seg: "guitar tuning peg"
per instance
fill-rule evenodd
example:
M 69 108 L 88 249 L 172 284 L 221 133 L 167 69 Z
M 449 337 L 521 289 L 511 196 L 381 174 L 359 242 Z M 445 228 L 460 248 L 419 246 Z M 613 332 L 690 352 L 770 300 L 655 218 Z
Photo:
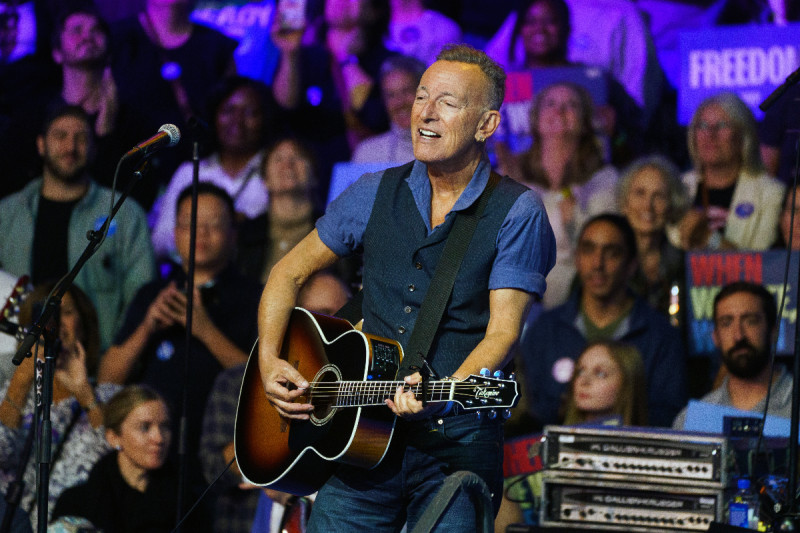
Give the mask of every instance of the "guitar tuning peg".
M 504 420 L 508 420 L 511 416 L 511 410 L 507 408 L 508 409 L 504 409 L 501 413 L 501 415 Z
M 513 372 L 509 374 L 508 379 L 514 381 L 516 380 L 516 374 Z
M 482 368 L 480 371 L 480 375 L 483 377 L 490 377 L 491 375 L 491 371 L 487 368 Z
M 493 377 L 499 379 L 503 379 L 504 377 L 504 372 L 500 370 L 498 370 L 493 373 Z
M 487 415 L 488 419 L 493 420 L 497 417 L 497 413 L 495 409 L 490 409 L 492 410 L 489 410 Z
M 476 415 L 478 420 L 480 420 L 482 417 L 482 413 L 479 409 L 477 412 L 476 410 Z

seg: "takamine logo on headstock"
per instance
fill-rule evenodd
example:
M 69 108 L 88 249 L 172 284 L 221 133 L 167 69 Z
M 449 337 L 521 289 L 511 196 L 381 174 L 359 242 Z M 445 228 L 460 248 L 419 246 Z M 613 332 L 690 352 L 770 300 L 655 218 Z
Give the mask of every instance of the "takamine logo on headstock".
M 475 391 L 475 397 L 479 399 L 484 398 L 488 399 L 492 399 L 500 396 L 500 391 L 495 389 L 490 389 L 481 387 L 477 387 Z

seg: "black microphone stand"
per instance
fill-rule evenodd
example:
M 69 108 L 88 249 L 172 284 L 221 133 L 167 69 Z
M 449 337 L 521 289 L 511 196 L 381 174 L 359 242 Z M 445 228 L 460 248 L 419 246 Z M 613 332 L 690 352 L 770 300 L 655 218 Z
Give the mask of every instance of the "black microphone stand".
M 800 436 L 800 387 L 798 383 L 800 377 L 800 328 L 795 327 L 795 344 L 792 368 L 793 384 L 792 388 L 790 430 L 788 449 L 788 463 L 787 486 L 785 498 L 785 504 L 777 515 L 775 531 L 785 532 L 800 531 L 800 514 L 798 514 L 798 440 Z M 783 84 L 776 88 L 759 106 L 762 111 L 766 111 L 793 85 L 800 81 L 800 68 L 787 77 Z M 799 168 L 795 168 L 795 174 L 793 188 L 797 188 Z M 800 139 L 795 147 L 798 161 L 800 161 Z M 800 288 L 800 268 L 798 268 L 797 283 Z M 795 210 L 793 198 L 795 193 L 792 193 L 792 209 Z
M 192 166 L 192 182 L 190 218 L 190 239 L 188 263 L 186 267 L 187 284 L 186 288 L 187 302 L 186 311 L 185 352 L 182 375 L 182 396 L 178 443 L 178 487 L 175 524 L 174 533 L 180 533 L 183 514 L 183 504 L 186 487 L 187 460 L 186 439 L 187 430 L 188 384 L 190 361 L 192 354 L 192 342 L 193 304 L 196 242 L 199 171 L 199 157 L 200 145 L 206 134 L 206 126 L 198 117 L 191 117 L 188 122 L 193 143 Z
M 50 416 L 52 404 L 56 357 L 60 348 L 60 342 L 56 334 L 46 329 L 44 335 L 45 343 L 45 362 L 36 361 L 37 369 L 35 380 L 37 391 L 35 415 L 37 461 L 38 465 L 37 508 L 37 530 L 46 531 L 48 519 L 49 491 L 49 485 L 52 449 L 52 425 Z M 51 317 L 57 317 L 54 313 Z
M 99 248 L 114 217 L 136 184 L 145 174 L 149 166 L 149 160 L 145 158 L 133 175 L 138 179 L 129 180 L 127 186 L 113 207 L 110 215 L 99 230 L 89 230 L 86 235 L 89 242 L 74 266 L 58 283 L 44 303 L 43 311 L 25 335 L 12 360 L 15 365 L 19 366 L 25 357 L 31 356 L 31 349 L 43 334 L 45 341 L 45 362 L 41 377 L 37 374 L 37 385 L 41 378 L 42 398 L 41 404 L 42 414 L 41 430 L 36 432 L 36 448 L 39 461 L 39 475 L 37 481 L 38 506 L 37 511 L 39 517 L 37 530 L 42 533 L 46 533 L 48 512 L 49 484 L 49 471 L 51 452 L 51 435 L 50 408 L 51 404 L 56 352 L 55 342 L 48 340 L 47 325 L 55 318 L 64 295 L 72 286 L 77 275 L 86 263 Z M 118 165 L 118 169 L 124 159 Z

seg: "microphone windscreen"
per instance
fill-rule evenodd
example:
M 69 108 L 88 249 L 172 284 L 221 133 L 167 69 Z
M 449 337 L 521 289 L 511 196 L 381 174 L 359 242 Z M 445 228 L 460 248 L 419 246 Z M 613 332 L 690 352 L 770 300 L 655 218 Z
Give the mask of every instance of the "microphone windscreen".
M 170 138 L 170 143 L 166 146 L 172 146 L 176 145 L 179 141 L 181 136 L 180 131 L 175 125 L 171 124 L 165 124 L 160 127 L 158 131 L 167 133 Z

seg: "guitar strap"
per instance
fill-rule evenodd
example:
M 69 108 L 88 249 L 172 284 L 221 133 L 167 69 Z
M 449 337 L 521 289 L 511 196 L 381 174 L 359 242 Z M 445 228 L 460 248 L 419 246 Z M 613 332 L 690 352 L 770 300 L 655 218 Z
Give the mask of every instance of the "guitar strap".
M 502 177 L 492 170 L 486 187 L 476 202 L 464 211 L 458 212 L 453 226 L 448 236 L 442 253 L 414 326 L 397 378 L 400 379 L 418 370 L 423 376 L 423 389 L 427 377 L 433 373 L 426 357 L 440 323 L 461 264 L 481 216 L 494 190 Z

